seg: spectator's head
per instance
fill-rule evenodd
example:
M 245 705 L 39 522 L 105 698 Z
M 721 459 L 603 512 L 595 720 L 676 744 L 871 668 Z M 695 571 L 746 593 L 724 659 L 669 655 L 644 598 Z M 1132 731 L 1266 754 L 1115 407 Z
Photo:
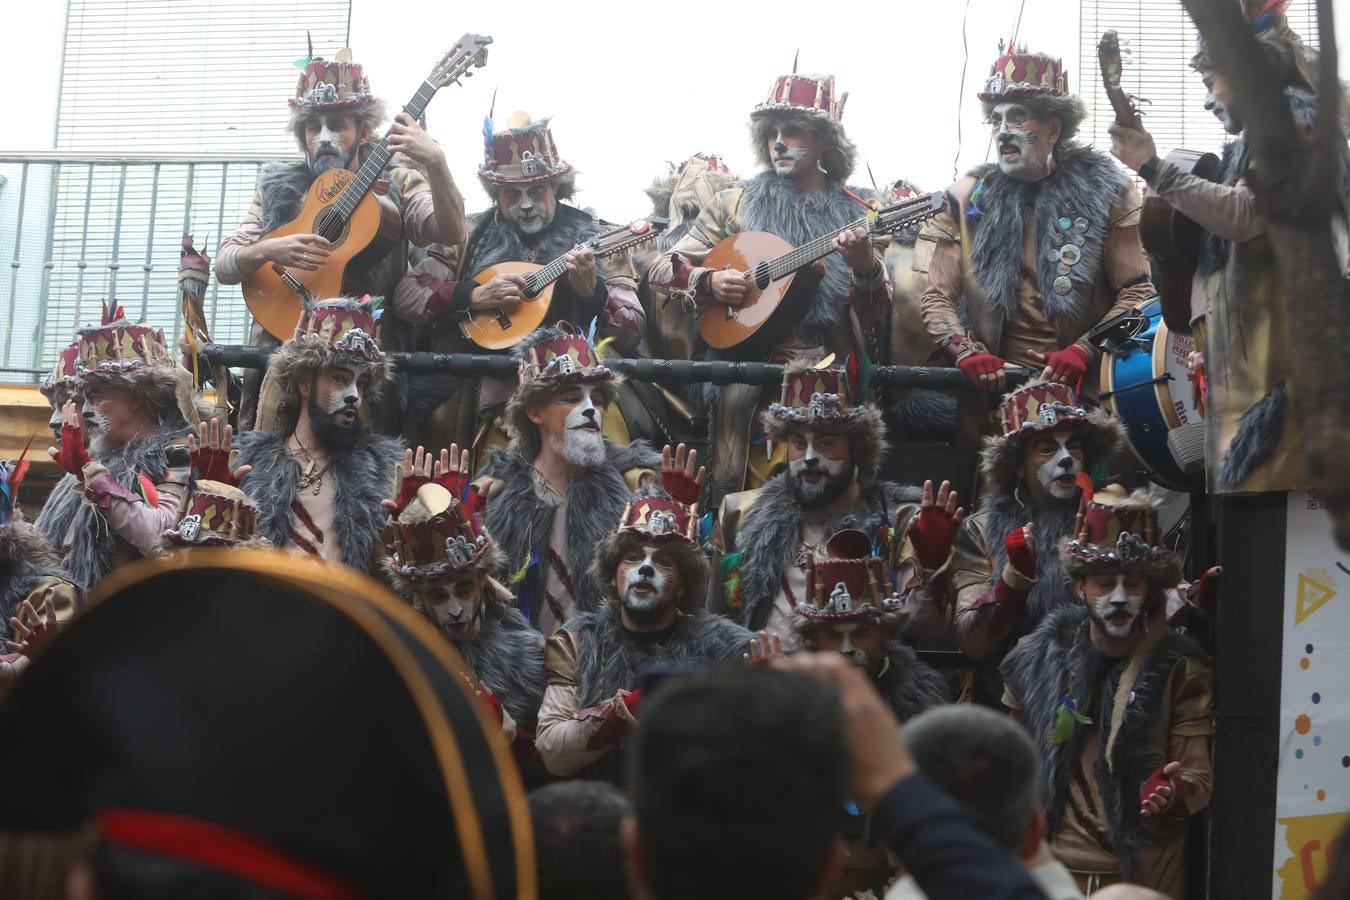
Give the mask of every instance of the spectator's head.
M 755 896 L 792 900 L 817 895 L 837 875 L 844 854 L 840 832 L 846 795 L 847 743 L 838 696 L 830 685 L 806 676 L 758 667 L 733 669 L 670 682 L 644 704 L 642 724 L 630 748 L 628 763 L 636 815 L 624 821 L 624 843 L 635 888 L 655 900 L 730 900 Z
M 531 792 L 528 799 L 534 829 L 540 900 L 562 900 L 566 898 L 585 897 L 595 900 L 627 900 L 629 893 L 619 832 L 621 820 L 632 811 L 632 806 L 622 792 L 607 782 L 578 780 L 548 785 Z
M 1092 894 L 1090 900 L 1166 900 L 1166 895 L 1151 889 L 1142 886 L 1129 884 L 1115 884 L 1102 889 Z
M 990 836 L 1023 859 L 1030 859 L 1040 848 L 1045 832 L 1045 820 L 1039 793 L 1039 756 L 1026 732 L 1009 718 L 982 707 L 967 705 L 954 705 L 931 709 L 914 718 L 905 726 L 905 734 L 918 767 L 931 780 L 967 809 Z

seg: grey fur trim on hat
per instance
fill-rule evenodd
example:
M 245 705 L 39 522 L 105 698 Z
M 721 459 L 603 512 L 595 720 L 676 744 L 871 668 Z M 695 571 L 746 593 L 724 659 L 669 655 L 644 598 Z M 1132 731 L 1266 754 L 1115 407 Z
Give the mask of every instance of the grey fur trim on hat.
M 328 367 L 342 367 L 355 371 L 358 377 L 369 376 L 373 395 L 393 379 L 393 367 L 387 358 L 377 362 L 365 359 L 353 354 L 333 349 L 324 338 L 316 334 L 307 334 L 285 342 L 272 353 L 261 385 L 255 431 L 290 427 L 299 415 L 300 405 L 299 381 L 311 377 Z
M 1085 559 L 1081 554 L 1077 555 L 1072 551 L 1083 547 L 1081 543 L 1072 535 L 1060 541 L 1059 552 L 1066 573 L 1073 579 L 1082 578 L 1095 573 L 1122 573 L 1141 576 L 1147 580 L 1151 587 L 1160 591 L 1176 586 L 1182 580 L 1182 562 L 1178 554 L 1163 546 L 1151 546 L 1143 543 L 1141 539 L 1135 539 L 1127 549 L 1135 551 L 1123 561 L 1108 559 Z M 1159 503 L 1150 489 L 1138 489 L 1116 501 L 1113 506 L 1119 511 L 1144 510 L 1157 510 Z M 1117 548 L 1092 545 L 1093 549 L 1112 554 L 1117 553 Z
M 300 150 L 308 159 L 308 146 L 305 130 L 305 123 L 312 117 L 321 117 L 328 114 L 350 114 L 356 116 L 358 129 L 366 131 L 366 138 L 372 143 L 380 138 L 376 129 L 386 120 L 386 109 L 383 99 L 371 98 L 337 106 L 331 106 L 320 109 L 309 108 L 293 105 L 290 108 L 289 128 Z M 364 156 L 364 147 L 360 155 Z
M 795 421 L 775 414 L 775 410 L 785 409 L 776 403 L 761 414 L 761 422 L 767 434 L 775 440 L 785 440 L 790 431 L 799 430 L 815 434 L 830 434 L 847 436 L 850 440 L 852 458 L 861 471 L 872 472 L 877 470 L 889 450 L 884 420 L 880 409 L 873 404 L 868 403 L 852 409 L 852 415 L 833 421 L 813 421 L 806 419 Z
M 1070 146 L 1087 114 L 1085 103 L 1076 95 L 1053 96 L 1048 94 L 1036 94 L 996 102 L 982 101 L 983 116 L 987 119 L 995 106 L 1001 103 L 1014 103 L 1026 106 L 1036 119 L 1045 120 L 1056 117 L 1061 123 L 1062 129 L 1059 139 L 1055 145 L 1055 153 Z
M 135 392 L 161 423 L 174 425 L 183 424 L 194 424 L 198 421 L 191 372 L 176 363 L 145 364 L 140 362 L 122 367 L 105 365 L 98 368 L 81 370 L 79 392 L 86 395 L 99 387 L 119 387 Z
M 612 584 L 619 564 L 630 549 L 641 546 L 659 547 L 673 554 L 682 577 L 683 591 L 677 602 L 678 608 L 685 610 L 702 609 L 705 605 L 709 568 L 707 556 L 698 546 L 684 540 L 658 544 L 644 541 L 639 535 L 614 531 L 597 543 L 590 574 L 600 588 L 605 599 L 615 603 L 620 602 Z
M 986 436 L 980 456 L 980 472 L 992 489 L 1011 488 L 1019 481 L 1024 464 L 1024 449 L 1028 440 L 1042 432 L 1034 430 L 1027 430 L 1018 434 L 1003 436 Z M 1102 407 L 1088 411 L 1087 420 L 1074 427 L 1082 439 L 1085 471 L 1123 447 L 1125 439 L 1125 429 L 1119 419 Z
M 769 140 L 783 124 L 789 125 L 824 136 L 828 139 L 829 145 L 821 152 L 820 164 L 833 179 L 847 179 L 855 169 L 857 152 L 856 147 L 848 138 L 841 122 L 830 120 L 827 116 L 813 114 L 805 111 L 772 109 L 752 113 L 750 128 L 752 145 L 756 159 L 764 168 L 772 168 L 772 163 L 768 148 Z

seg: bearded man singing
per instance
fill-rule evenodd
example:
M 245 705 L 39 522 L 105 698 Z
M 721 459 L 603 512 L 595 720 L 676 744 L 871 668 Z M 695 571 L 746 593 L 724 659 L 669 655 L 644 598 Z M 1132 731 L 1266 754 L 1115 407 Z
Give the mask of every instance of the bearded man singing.
M 876 471 L 886 447 L 884 423 L 879 409 L 863 399 L 843 369 L 818 368 L 818 359 L 797 359 L 787 365 L 780 400 L 763 413 L 762 424 L 771 439 L 786 446 L 787 467 L 757 490 L 732 494 L 723 499 L 713 534 L 713 547 L 721 554 L 714 603 L 752 631 L 765 630 L 789 640 L 794 610 L 810 591 L 805 572 L 810 550 L 837 532 L 848 528 L 862 530 L 884 556 L 890 552 L 892 528 L 899 535 L 917 510 L 918 494 L 890 482 L 876 480 Z
M 257 428 L 236 440 L 235 466 L 253 466 L 239 485 L 259 506 L 259 531 L 277 547 L 338 562 L 364 573 L 378 572 L 382 554 L 380 537 L 386 519 L 382 501 L 393 494 L 402 448 L 401 442 L 372 433 L 361 414 L 366 403 L 390 379 L 390 367 L 373 336 L 375 327 L 369 304 L 346 298 L 317 303 L 303 315 L 296 335 L 272 354 L 262 387 Z
M 1080 527 L 1059 546 L 1060 567 L 1072 586 L 1075 603 L 1050 612 L 1004 659 L 1001 668 L 1006 685 L 1003 702 L 1026 726 L 1043 759 L 1043 797 L 1049 845 L 1087 893 L 1117 881 L 1141 884 L 1183 900 L 1186 895 L 1188 818 L 1206 807 L 1211 792 L 1212 672 L 1205 654 L 1193 640 L 1169 629 L 1164 618 L 1165 593 L 1179 584 L 1180 558 L 1160 544 L 1156 507 L 1146 495 L 1115 491 L 1084 498 Z
M 614 397 L 617 375 L 601 363 L 592 345 L 567 321 L 554 326 L 539 329 L 517 346 L 521 382 L 506 406 L 505 423 L 512 444 L 493 453 L 485 521 L 513 572 L 510 583 L 522 612 L 543 634 L 550 634 L 577 613 L 599 609 L 603 590 L 589 572 L 596 544 L 618 525 L 628 499 L 641 480 L 657 477 L 662 459 L 642 440 L 621 446 L 603 438 L 604 423 Z
M 724 618 L 707 613 L 704 608 L 708 563 L 697 541 L 697 509 L 662 496 L 636 498 L 624 511 L 620 526 L 596 545 L 590 576 L 602 587 L 604 602 L 598 610 L 575 616 L 549 640 L 546 653 L 548 683 L 540 713 L 536 746 L 547 768 L 554 775 L 569 776 L 587 769 L 590 776 L 619 776 L 618 749 L 637 722 L 643 691 L 640 680 L 643 670 L 661 666 L 690 668 L 737 661 L 750 649 L 751 633 Z

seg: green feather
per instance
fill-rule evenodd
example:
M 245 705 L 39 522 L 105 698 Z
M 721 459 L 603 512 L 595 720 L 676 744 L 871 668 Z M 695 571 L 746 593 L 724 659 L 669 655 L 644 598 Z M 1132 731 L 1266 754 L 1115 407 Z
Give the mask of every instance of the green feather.
M 516 585 L 524 581 L 532 560 L 532 554 L 527 551 L 522 561 L 521 567 L 511 575 L 509 581 L 509 585 Z

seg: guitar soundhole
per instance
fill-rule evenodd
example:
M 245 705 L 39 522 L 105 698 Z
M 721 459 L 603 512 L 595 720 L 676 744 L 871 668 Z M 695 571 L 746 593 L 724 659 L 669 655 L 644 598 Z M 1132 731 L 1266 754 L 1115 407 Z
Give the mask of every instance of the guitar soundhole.
M 315 233 L 323 237 L 335 245 L 340 243 L 345 239 L 349 223 L 342 218 L 331 206 L 322 211 L 315 221 Z
M 753 279 L 758 290 L 762 291 L 767 288 L 771 281 L 770 271 L 767 261 L 762 261 L 755 266 L 753 273 Z

